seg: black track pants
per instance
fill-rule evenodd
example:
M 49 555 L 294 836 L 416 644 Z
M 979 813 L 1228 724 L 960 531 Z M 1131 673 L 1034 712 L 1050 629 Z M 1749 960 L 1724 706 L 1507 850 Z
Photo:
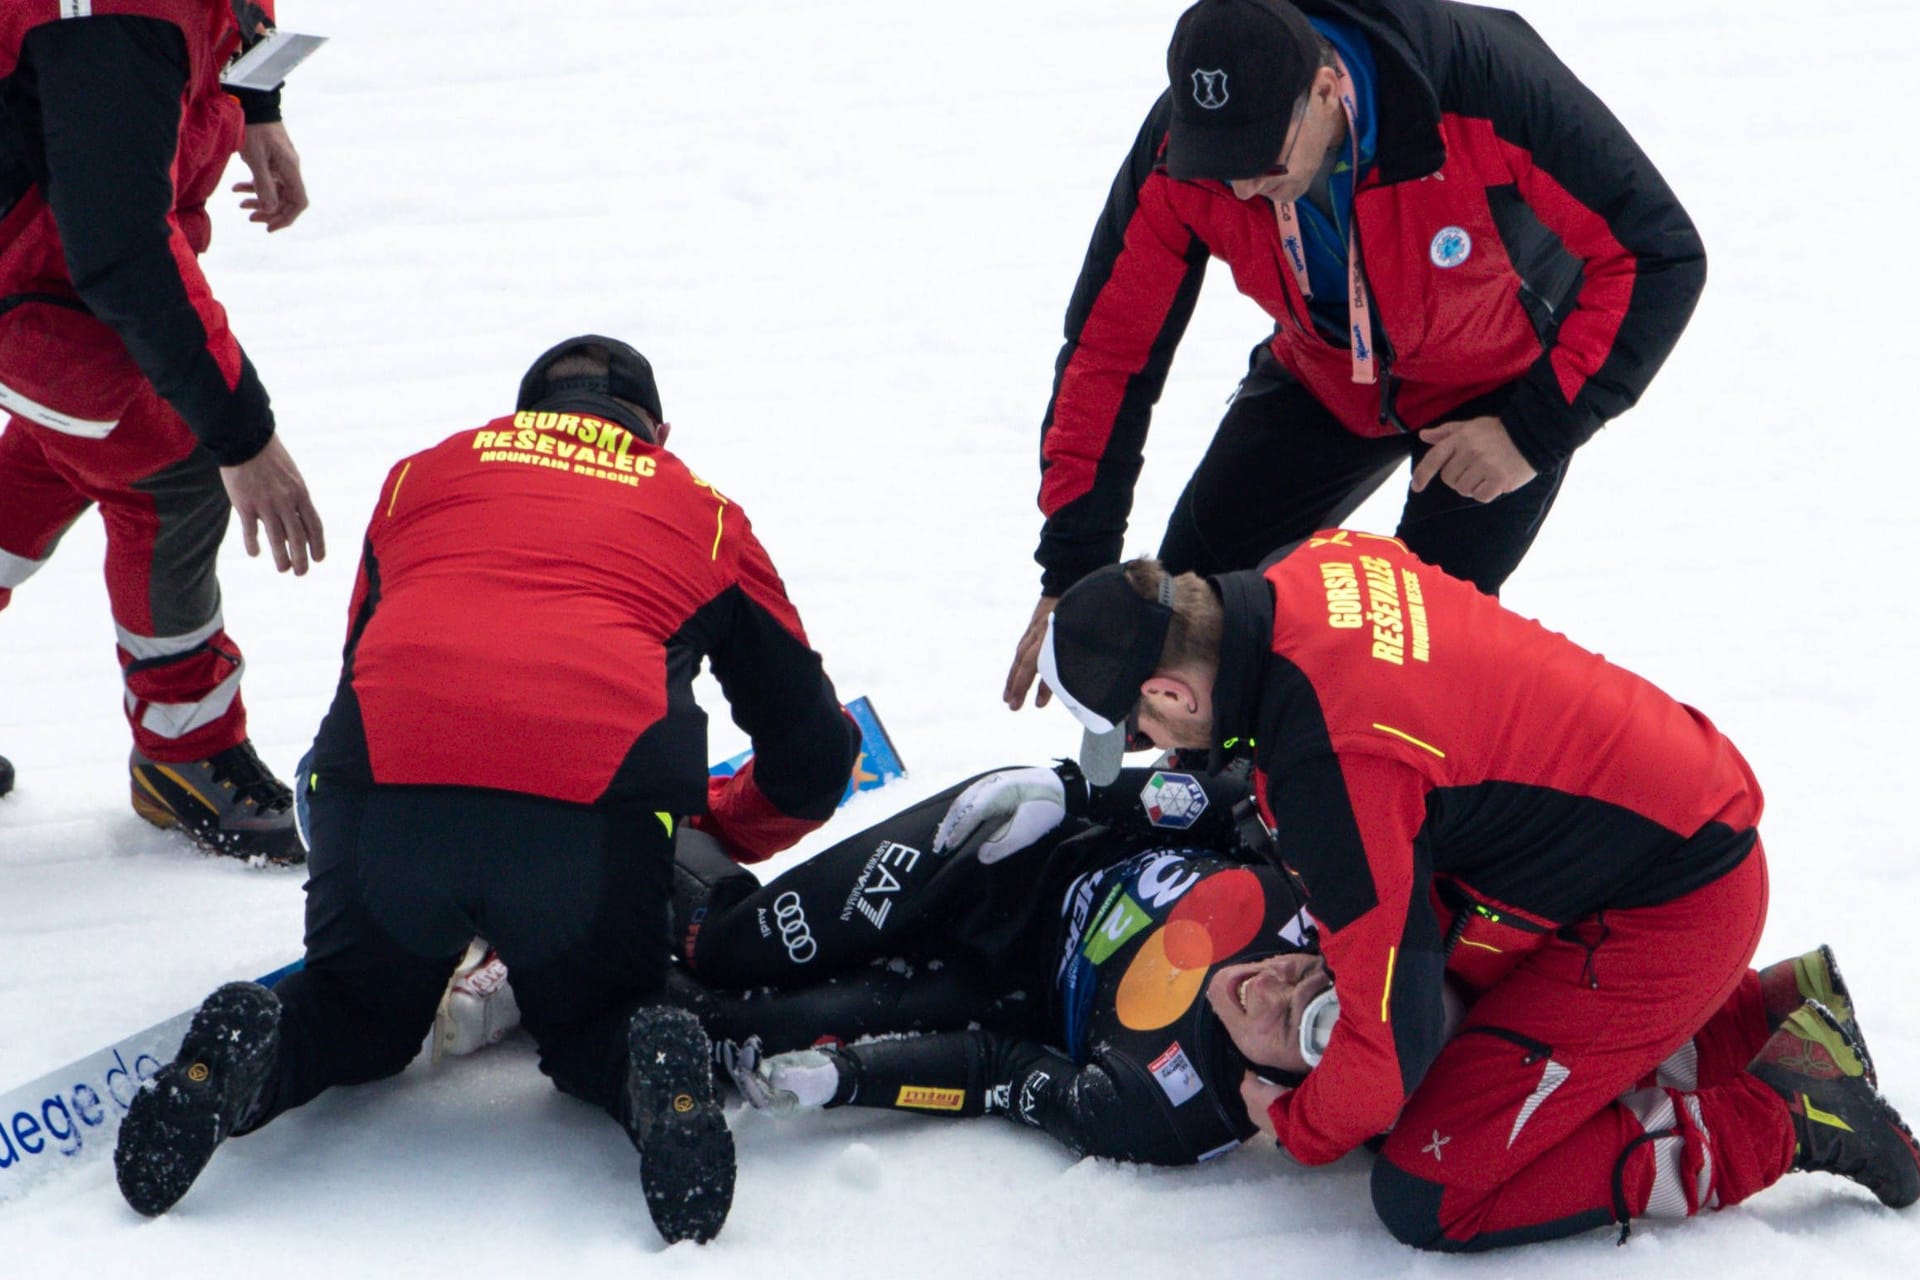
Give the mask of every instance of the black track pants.
M 1397 469 L 1429 451 L 1414 434 L 1369 439 L 1352 434 L 1269 357 L 1257 351 L 1253 366 L 1171 515 L 1158 555 L 1171 571 L 1207 575 L 1269 564 L 1316 531 L 1340 525 Z M 1409 491 L 1396 535 L 1424 560 L 1494 595 L 1525 556 L 1553 504 L 1566 470 L 1565 463 L 1487 505 L 1459 495 L 1437 479 L 1419 494 Z M 1496 412 L 1505 394 L 1495 393 L 1445 416 L 1457 420 Z
M 650 811 L 587 808 L 529 796 L 455 788 L 348 788 L 324 781 L 310 797 L 312 841 L 306 911 L 306 966 L 277 987 L 283 1006 L 281 1051 L 253 1127 L 335 1085 L 362 1083 L 398 1073 L 414 1058 L 431 1026 L 439 999 L 470 938 L 485 936 L 509 967 L 523 1022 L 539 1047 L 541 1066 L 559 1087 L 619 1116 L 626 1072 L 625 1028 L 633 1011 L 659 995 L 668 961 L 667 905 L 673 852 L 664 821 Z

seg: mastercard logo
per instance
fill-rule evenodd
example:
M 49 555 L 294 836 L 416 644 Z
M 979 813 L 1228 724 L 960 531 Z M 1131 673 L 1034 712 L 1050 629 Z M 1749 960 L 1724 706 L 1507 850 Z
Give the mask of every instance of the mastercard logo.
M 1124 1027 L 1147 1032 L 1168 1026 L 1188 1010 L 1199 995 L 1208 969 L 1254 941 L 1265 913 L 1265 899 L 1258 878 L 1250 869 L 1236 868 L 1205 877 L 1176 904 L 1163 925 L 1146 939 L 1123 975 L 1116 994 L 1116 1013 Z

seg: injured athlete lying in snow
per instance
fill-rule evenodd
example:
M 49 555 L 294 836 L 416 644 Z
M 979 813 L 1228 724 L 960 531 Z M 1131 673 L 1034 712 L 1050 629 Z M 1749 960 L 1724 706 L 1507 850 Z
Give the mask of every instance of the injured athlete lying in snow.
M 765 885 L 696 833 L 684 832 L 677 852 L 674 928 L 680 957 L 667 996 L 699 1014 L 735 1084 L 755 1107 L 779 1113 L 852 1105 L 954 1117 L 994 1114 L 1049 1132 L 1076 1153 L 1162 1164 L 1187 1164 L 1229 1151 L 1261 1130 L 1258 1080 L 1295 1086 L 1317 1062 L 1340 1012 L 1313 930 L 1286 872 L 1273 864 L 1246 784 L 1237 776 L 1133 768 L 1111 787 L 1091 788 L 1072 766 L 1001 769 L 952 787 L 836 844 Z M 1683 1058 L 1700 1074 L 1741 1069 L 1758 1049 L 1734 1008 L 1764 1003 L 1769 1028 L 1811 996 L 1851 1011 L 1830 952 L 1823 948 L 1756 973 L 1657 1077 L 1670 1085 Z M 436 1047 L 458 1054 L 500 1037 L 514 1022 L 504 971 L 477 951 L 449 991 Z M 1447 1025 L 1456 1026 L 1472 993 L 1448 991 Z

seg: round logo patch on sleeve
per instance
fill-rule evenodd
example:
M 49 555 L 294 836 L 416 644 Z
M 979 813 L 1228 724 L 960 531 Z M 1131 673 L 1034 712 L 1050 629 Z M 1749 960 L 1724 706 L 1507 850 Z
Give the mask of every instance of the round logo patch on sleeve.
M 1141 802 L 1151 825 L 1164 828 L 1179 829 L 1191 828 L 1208 806 L 1207 793 L 1191 774 L 1157 770 L 1148 780 L 1141 793 Z
M 1467 260 L 1472 250 L 1472 238 L 1466 230 L 1457 226 L 1447 226 L 1436 233 L 1430 244 L 1430 259 L 1435 266 L 1444 269 L 1456 267 Z

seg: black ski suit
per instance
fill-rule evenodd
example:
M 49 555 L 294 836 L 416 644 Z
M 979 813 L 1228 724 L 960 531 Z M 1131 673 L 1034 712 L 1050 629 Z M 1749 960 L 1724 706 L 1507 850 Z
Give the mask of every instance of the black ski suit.
M 1153 826 L 1137 797 L 1150 779 L 1179 788 L 1188 776 L 1129 769 L 1113 787 L 1097 790 L 1091 814 L 1074 818 L 1026 849 L 986 866 L 965 848 L 936 856 L 931 837 L 964 782 L 834 846 L 762 887 L 737 866 L 711 879 L 685 851 L 677 868 L 676 931 L 687 964 L 674 987 L 717 1039 L 760 1036 L 768 1053 L 829 1041 L 843 1064 L 841 1091 L 832 1102 L 953 1116 L 1000 1115 L 1047 1131 L 1077 1153 L 1162 1164 L 1187 1164 L 1227 1151 L 1255 1132 L 1237 1092 L 1246 1065 L 1205 1002 L 1204 984 L 1217 966 L 1304 948 L 1309 926 L 1286 879 L 1241 843 L 1233 807 L 1249 793 L 1237 779 L 1193 777 L 1208 803 L 1186 829 Z M 899 1032 L 928 1033 L 852 1044 L 855 1037 Z

